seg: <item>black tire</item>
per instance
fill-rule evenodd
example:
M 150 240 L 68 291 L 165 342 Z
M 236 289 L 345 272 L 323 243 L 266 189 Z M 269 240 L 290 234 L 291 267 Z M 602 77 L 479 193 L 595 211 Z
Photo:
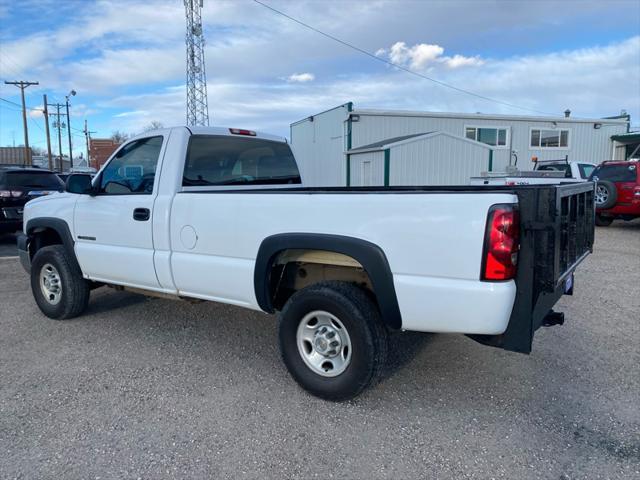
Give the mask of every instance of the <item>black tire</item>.
M 90 292 L 90 283 L 83 278 L 79 269 L 73 260 L 69 258 L 68 253 L 62 245 L 54 245 L 40 248 L 34 256 L 31 267 L 31 286 L 34 297 L 39 308 L 49 318 L 59 320 L 74 318 L 81 314 L 87 308 Z M 54 268 L 59 278 L 60 292 L 58 301 L 54 303 L 46 296 L 41 285 L 41 274 L 45 268 L 50 269 L 50 265 Z
M 383 324 L 377 306 L 362 289 L 352 284 L 343 282 L 329 281 L 312 285 L 297 292 L 288 300 L 280 314 L 279 325 L 279 338 L 281 354 L 285 365 L 292 376 L 300 386 L 315 396 L 332 401 L 344 401 L 354 398 L 370 385 L 378 381 L 386 362 L 388 345 L 388 332 Z M 345 370 L 337 376 L 327 377 L 317 373 L 308 366 L 298 348 L 297 339 L 297 331 L 302 320 L 307 314 L 317 310 L 326 311 L 339 319 L 348 333 L 351 345 L 351 356 Z
M 617 190 L 615 184 L 612 182 L 603 180 L 597 182 L 596 187 L 596 208 L 601 209 L 607 209 L 611 208 L 616 205 L 617 199 Z M 597 202 L 599 197 L 598 192 L 599 189 L 603 189 L 606 196 L 606 199 L 600 203 Z
M 613 217 L 608 217 L 597 214 L 595 218 L 595 225 L 603 227 L 610 226 L 614 219 Z

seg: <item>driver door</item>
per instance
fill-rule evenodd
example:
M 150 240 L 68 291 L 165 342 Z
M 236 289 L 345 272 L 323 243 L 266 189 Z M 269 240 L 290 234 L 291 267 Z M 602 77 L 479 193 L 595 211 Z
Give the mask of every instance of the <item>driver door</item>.
M 122 146 L 94 181 L 95 196 L 81 195 L 77 201 L 74 216 L 75 252 L 83 272 L 90 279 L 151 289 L 160 289 L 154 266 L 154 248 L 152 232 L 152 213 L 158 187 L 156 172 L 163 150 L 163 136 L 154 136 L 134 140 Z

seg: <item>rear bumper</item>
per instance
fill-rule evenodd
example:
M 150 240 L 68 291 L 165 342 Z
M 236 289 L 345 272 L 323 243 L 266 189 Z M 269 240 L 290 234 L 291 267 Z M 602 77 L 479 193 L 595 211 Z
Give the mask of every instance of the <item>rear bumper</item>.
M 31 260 L 29 250 L 29 245 L 30 239 L 28 235 L 21 233 L 17 238 L 17 246 L 20 262 L 23 267 L 27 273 L 30 273 L 31 267 Z
M 640 216 L 640 200 L 636 200 L 634 199 L 631 203 L 619 204 L 610 209 L 597 209 L 596 212 L 601 215 L 606 216 L 610 216 L 614 217 L 619 215 L 632 216 Z

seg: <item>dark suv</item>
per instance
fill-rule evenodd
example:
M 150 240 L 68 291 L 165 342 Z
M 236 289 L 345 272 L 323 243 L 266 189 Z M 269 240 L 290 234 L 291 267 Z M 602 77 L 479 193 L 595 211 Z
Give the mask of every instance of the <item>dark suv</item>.
M 13 232 L 22 229 L 22 216 L 24 205 L 31 199 L 51 193 L 64 190 L 64 184 L 54 172 L 48 170 L 36 168 L 28 168 L 16 166 L 0 166 L 0 234 Z
M 599 165 L 592 173 L 590 179 L 596 183 L 595 199 L 596 211 L 596 224 L 600 226 L 609 226 L 614 219 L 630 220 L 640 217 L 640 162 L 632 161 L 606 161 Z

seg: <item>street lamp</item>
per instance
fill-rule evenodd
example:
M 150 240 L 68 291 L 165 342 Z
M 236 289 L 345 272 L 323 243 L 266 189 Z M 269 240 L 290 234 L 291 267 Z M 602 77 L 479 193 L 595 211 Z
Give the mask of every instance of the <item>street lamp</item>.
M 70 109 L 69 98 L 76 95 L 76 91 L 72 89 L 65 97 L 66 101 L 67 128 L 68 132 L 69 154 L 70 166 L 70 170 L 74 169 L 73 168 L 72 144 L 71 135 Z

